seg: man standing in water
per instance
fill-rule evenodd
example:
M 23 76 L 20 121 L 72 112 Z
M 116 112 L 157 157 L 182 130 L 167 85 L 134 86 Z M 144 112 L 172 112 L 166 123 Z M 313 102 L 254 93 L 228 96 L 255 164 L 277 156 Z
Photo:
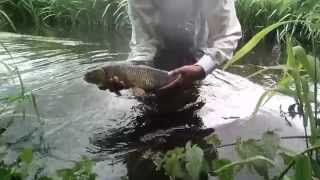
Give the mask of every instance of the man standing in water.
M 132 26 L 132 35 L 130 44 L 131 50 L 128 60 L 133 62 L 140 61 L 152 62 L 154 66 L 161 69 L 170 70 L 172 75 L 179 75 L 175 81 L 160 89 L 159 93 L 165 93 L 178 88 L 188 87 L 195 81 L 204 79 L 210 73 L 218 66 L 231 58 L 241 36 L 241 28 L 236 13 L 234 5 L 234 0 L 128 0 L 128 5 L 129 15 Z M 111 91 L 118 91 L 127 87 L 123 82 L 119 82 L 116 78 L 112 80 L 113 84 Z

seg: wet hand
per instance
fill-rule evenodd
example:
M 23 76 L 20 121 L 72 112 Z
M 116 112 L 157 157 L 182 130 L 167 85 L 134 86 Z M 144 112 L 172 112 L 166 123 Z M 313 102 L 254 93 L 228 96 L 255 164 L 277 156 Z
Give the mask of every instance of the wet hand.
M 169 72 L 171 76 L 177 77 L 176 80 L 161 88 L 157 91 L 157 94 L 161 96 L 162 95 L 169 94 L 169 93 L 180 89 L 185 88 L 191 87 L 194 82 L 198 80 L 204 79 L 206 75 L 205 72 L 201 66 L 195 65 L 187 65 L 174 70 L 170 72 Z

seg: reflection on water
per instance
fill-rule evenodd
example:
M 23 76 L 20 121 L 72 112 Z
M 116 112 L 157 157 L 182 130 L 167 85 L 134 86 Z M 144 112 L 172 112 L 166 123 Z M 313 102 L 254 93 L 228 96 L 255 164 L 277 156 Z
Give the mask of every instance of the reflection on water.
M 210 129 L 201 129 L 203 126 L 203 122 L 196 112 L 203 106 L 203 102 L 197 102 L 190 106 L 180 111 L 168 112 L 158 112 L 144 109 L 145 105 L 141 104 L 134 108 L 128 117 L 128 124 L 119 128 L 108 129 L 105 131 L 99 131 L 92 140 L 94 145 L 98 148 L 98 151 L 110 151 L 116 153 L 123 151 L 128 151 L 143 146 L 147 146 L 147 148 L 163 148 L 165 149 L 169 147 L 161 146 L 165 144 L 171 148 L 177 145 L 184 145 L 186 141 L 190 140 L 199 136 L 204 137 L 209 135 Z M 169 141 L 173 141 L 170 144 Z
M 57 39 L 1 33 L 0 41 L 12 55 L 11 59 L 4 48 L 0 48 L 0 98 L 8 96 L 15 96 L 20 94 L 20 87 L 17 75 L 9 71 L 2 63 L 6 64 L 10 67 L 18 67 L 27 93 L 33 89 L 34 101 L 27 101 L 17 107 L 12 107 L 5 101 L 0 102 L 1 107 L 0 111 L 6 107 L 6 111 L 0 114 L 0 128 L 5 129 L 1 140 L 8 145 L 6 161 L 11 161 L 17 157 L 20 150 L 27 147 L 31 147 L 39 152 L 36 157 L 43 162 L 44 173 L 51 174 L 58 168 L 68 167 L 83 155 L 93 158 L 97 161 L 96 170 L 101 178 L 115 180 L 126 174 L 138 175 L 131 172 L 137 172 L 139 167 L 149 167 L 142 161 L 136 161 L 146 149 L 164 150 L 176 145 L 183 145 L 187 140 L 200 141 L 206 136 L 212 133 L 214 128 L 221 137 L 224 143 L 231 143 L 239 136 L 246 138 L 257 138 L 266 130 L 280 129 L 280 135 L 300 135 L 303 131 L 298 121 L 293 121 L 293 126 L 289 128 L 279 115 L 279 103 L 284 108 L 294 102 L 288 98 L 281 96 L 270 102 L 252 122 L 247 120 L 252 112 L 259 97 L 264 91 L 263 87 L 255 84 L 239 76 L 218 70 L 211 74 L 198 87 L 166 97 L 159 98 L 152 96 L 139 98 L 133 97 L 130 90 L 123 91 L 121 96 L 99 90 L 94 86 L 85 83 L 82 79 L 84 72 L 109 63 L 124 60 L 127 54 L 112 51 L 98 44 L 92 44 L 75 41 L 68 39 Z M 221 155 L 229 158 L 235 156 L 233 151 L 223 151 Z

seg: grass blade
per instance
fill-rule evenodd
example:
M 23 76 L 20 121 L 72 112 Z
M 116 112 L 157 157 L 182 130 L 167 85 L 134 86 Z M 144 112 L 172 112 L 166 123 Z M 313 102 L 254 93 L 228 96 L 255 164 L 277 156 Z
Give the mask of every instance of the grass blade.
M 279 22 L 269 26 L 258 33 L 247 43 L 238 51 L 236 53 L 231 60 L 227 62 L 223 69 L 225 70 L 226 69 L 239 60 L 248 53 L 264 38 L 271 32 L 280 26 L 286 24 L 290 23 L 290 21 L 285 21 L 287 22 Z
M 275 166 L 274 162 L 270 159 L 267 158 L 263 156 L 254 156 L 256 157 L 252 157 L 244 160 L 238 161 L 233 162 L 220 168 L 215 171 L 216 174 L 222 173 L 221 172 L 234 167 L 240 165 L 251 163 L 257 161 L 261 161 L 261 160 L 268 163 L 269 164 L 273 166 Z
M 310 160 L 308 156 L 304 155 L 298 155 L 295 160 L 295 179 L 298 180 L 312 180 L 312 169 Z
M 0 10 L 0 15 L 1 15 L 7 20 L 10 25 L 11 28 L 16 32 L 17 32 L 17 30 L 13 22 L 10 18 L 4 11 Z

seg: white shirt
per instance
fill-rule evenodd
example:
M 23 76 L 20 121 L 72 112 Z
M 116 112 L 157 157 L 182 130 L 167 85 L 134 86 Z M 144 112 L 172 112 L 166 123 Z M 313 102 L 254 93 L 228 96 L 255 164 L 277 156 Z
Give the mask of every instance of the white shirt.
M 207 74 L 211 73 L 217 66 L 232 58 L 233 52 L 237 46 L 238 41 L 241 37 L 241 27 L 237 17 L 234 4 L 234 0 L 128 0 L 128 5 L 129 15 L 132 26 L 132 35 L 130 45 L 131 51 L 128 60 L 133 61 L 148 61 L 153 60 L 158 50 L 164 46 L 163 39 L 161 34 L 166 34 L 173 37 L 190 40 L 193 46 L 203 51 L 204 55 L 196 64 L 202 67 Z M 173 29 L 169 26 L 175 26 Z

